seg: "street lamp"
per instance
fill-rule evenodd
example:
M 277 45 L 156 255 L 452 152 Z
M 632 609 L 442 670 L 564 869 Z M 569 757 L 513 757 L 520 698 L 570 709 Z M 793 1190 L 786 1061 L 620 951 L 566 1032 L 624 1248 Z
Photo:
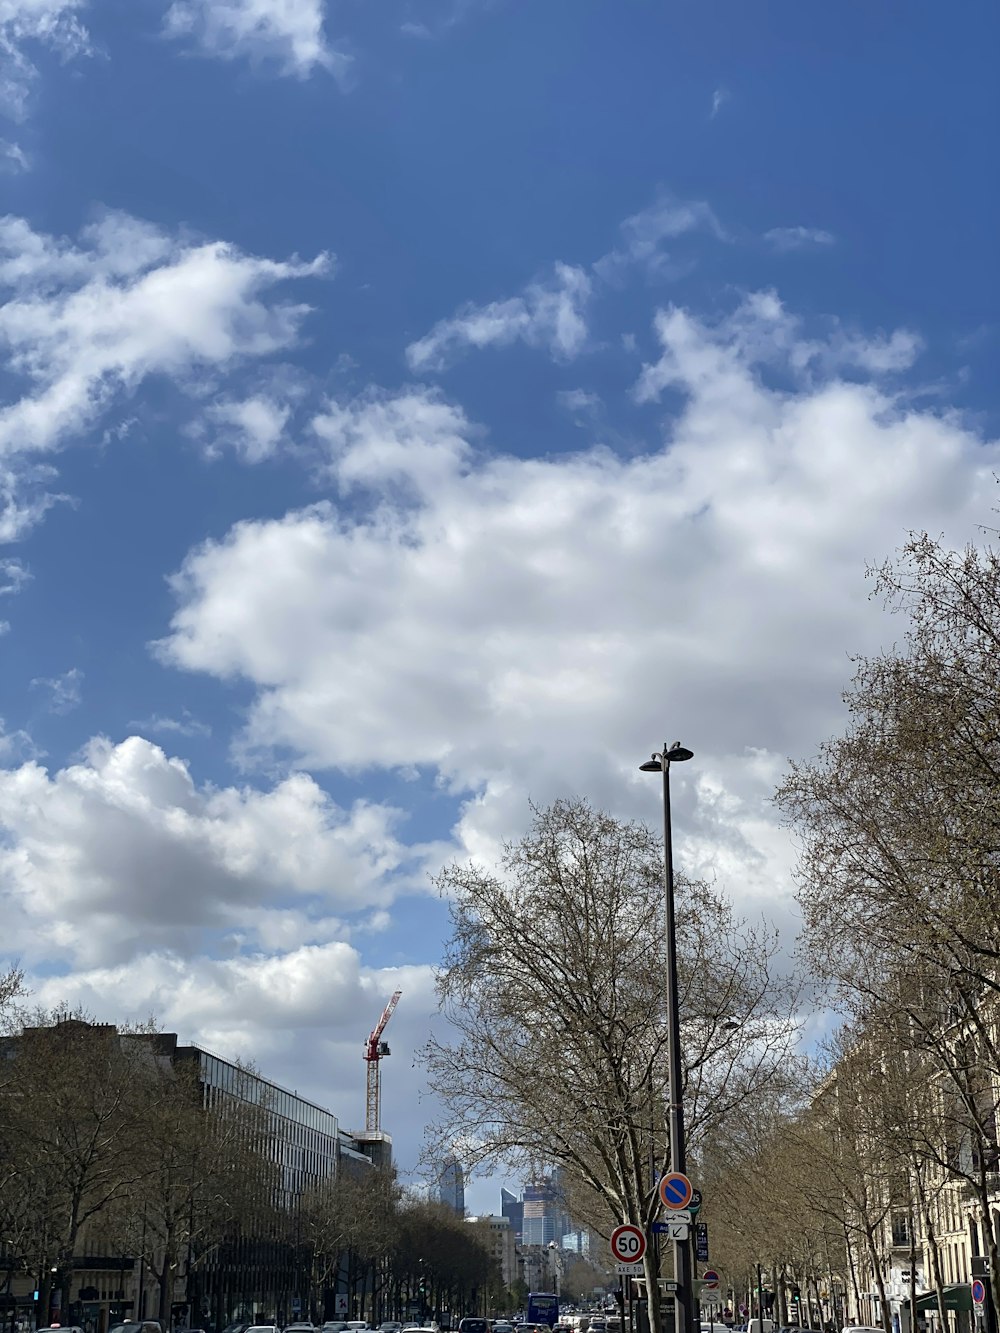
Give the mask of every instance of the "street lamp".
M 694 756 L 692 751 L 675 742 L 639 766 L 642 772 L 662 772 L 663 778 L 664 864 L 664 918 L 668 1055 L 669 1125 L 670 1166 L 672 1171 L 686 1173 L 686 1153 L 682 1093 L 683 1089 L 679 1024 L 679 994 L 676 943 L 676 931 L 669 776 L 671 764 L 689 760 Z M 674 1241 L 674 1274 L 679 1286 L 675 1294 L 675 1333 L 692 1333 L 694 1308 L 693 1271 L 690 1243 Z

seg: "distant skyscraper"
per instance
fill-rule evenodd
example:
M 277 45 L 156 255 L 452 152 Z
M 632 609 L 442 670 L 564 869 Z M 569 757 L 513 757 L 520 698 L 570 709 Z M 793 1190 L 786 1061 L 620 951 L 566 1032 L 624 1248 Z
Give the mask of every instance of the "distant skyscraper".
M 526 1187 L 523 1193 L 523 1212 L 522 1243 L 526 1246 L 538 1246 L 561 1240 L 562 1230 L 562 1207 L 558 1192 L 551 1179 L 547 1178 Z
M 519 1242 L 522 1238 L 524 1205 L 513 1193 L 501 1187 L 501 1207 L 502 1215 L 510 1220 L 513 1233 Z
M 457 1158 L 448 1158 L 442 1165 L 438 1180 L 439 1196 L 440 1202 L 452 1209 L 461 1218 L 465 1213 L 464 1170 Z

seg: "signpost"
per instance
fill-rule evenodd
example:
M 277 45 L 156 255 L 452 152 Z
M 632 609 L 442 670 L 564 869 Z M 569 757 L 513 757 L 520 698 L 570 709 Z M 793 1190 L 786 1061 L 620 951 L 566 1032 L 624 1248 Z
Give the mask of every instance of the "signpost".
M 661 1177 L 659 1184 L 659 1194 L 660 1200 L 664 1207 L 673 1213 L 679 1210 L 686 1210 L 692 1198 L 694 1191 L 690 1180 L 684 1173 L 677 1171 L 672 1171 Z
M 669 1220 L 653 1222 L 652 1231 L 657 1234 L 669 1234 L 669 1227 L 671 1223 L 680 1222 L 684 1222 L 690 1224 L 693 1220 L 693 1216 L 690 1210 L 676 1210 L 670 1216 Z
M 618 1263 L 628 1265 L 628 1271 L 637 1271 L 636 1266 L 640 1265 L 646 1249 L 646 1237 L 641 1228 L 631 1223 L 626 1223 L 614 1228 L 610 1238 L 610 1245 L 612 1256 Z M 619 1267 L 616 1271 L 622 1271 Z
M 708 1226 L 704 1223 L 698 1223 L 695 1228 L 695 1239 L 696 1259 L 700 1262 L 706 1262 L 709 1256 Z
M 667 1224 L 667 1235 L 670 1240 L 681 1242 L 685 1242 L 689 1239 L 690 1233 L 690 1225 L 688 1222 L 671 1220 Z

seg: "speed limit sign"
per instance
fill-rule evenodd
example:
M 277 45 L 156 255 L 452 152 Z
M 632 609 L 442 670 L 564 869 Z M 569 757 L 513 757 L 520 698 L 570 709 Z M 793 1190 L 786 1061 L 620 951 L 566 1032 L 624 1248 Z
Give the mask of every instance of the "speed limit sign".
M 610 1246 L 613 1258 L 618 1262 L 627 1263 L 637 1263 L 642 1259 L 646 1249 L 646 1240 L 644 1232 L 637 1226 L 630 1223 L 626 1223 L 615 1228 L 610 1237 Z

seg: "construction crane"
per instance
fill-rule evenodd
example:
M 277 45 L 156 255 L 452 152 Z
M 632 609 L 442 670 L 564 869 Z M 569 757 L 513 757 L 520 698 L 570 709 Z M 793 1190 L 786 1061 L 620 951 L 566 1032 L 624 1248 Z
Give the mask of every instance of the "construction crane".
M 380 1072 L 379 1063 L 382 1057 L 391 1054 L 388 1044 L 380 1039 L 401 996 L 401 991 L 396 991 L 386 1005 L 376 1026 L 370 1034 L 366 1043 L 364 1057 L 367 1063 L 366 1133 L 378 1132 L 380 1128 Z

